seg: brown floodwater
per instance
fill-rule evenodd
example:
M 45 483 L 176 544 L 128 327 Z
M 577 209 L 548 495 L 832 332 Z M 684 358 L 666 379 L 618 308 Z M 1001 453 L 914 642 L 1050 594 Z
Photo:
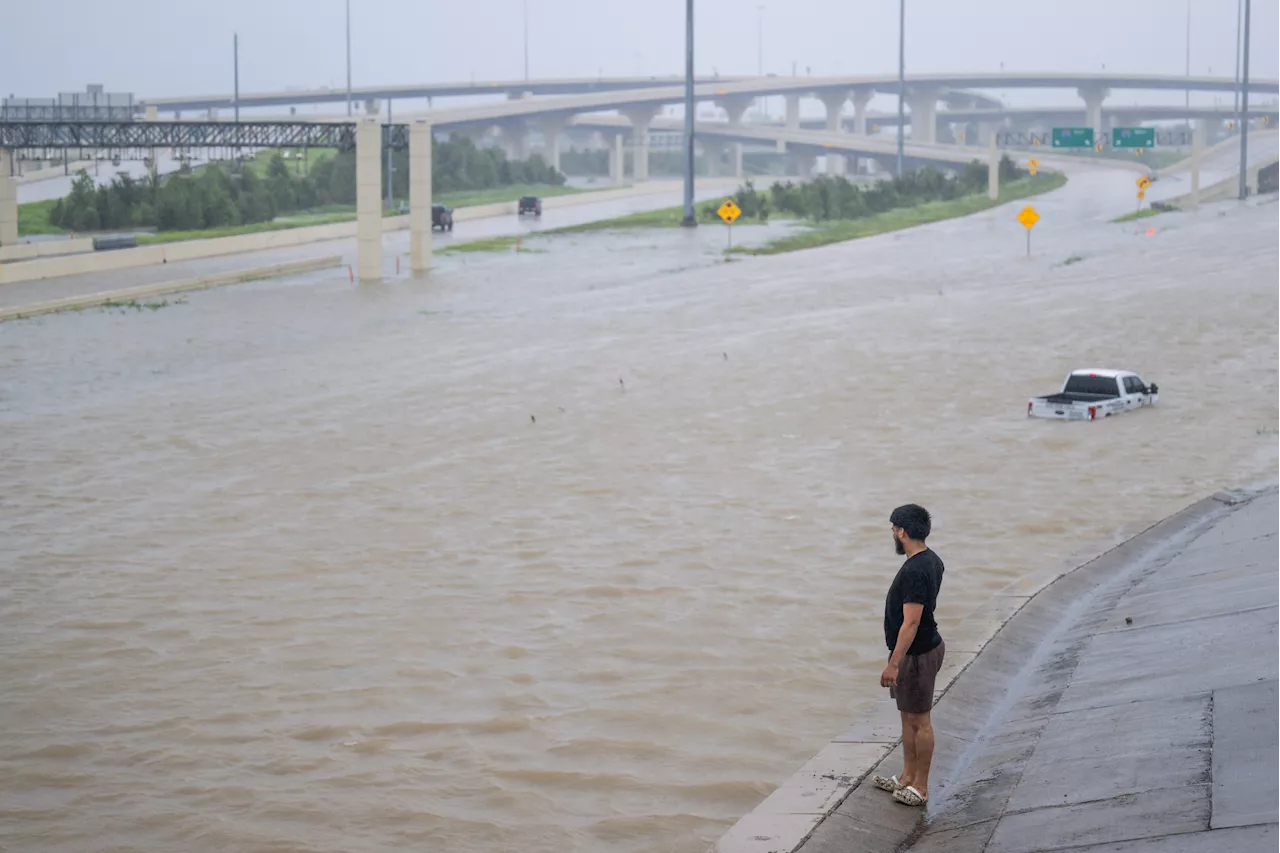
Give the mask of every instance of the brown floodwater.
M 1031 260 L 1012 208 L 812 252 L 723 263 L 719 229 L 550 238 L 540 254 L 443 257 L 432 279 L 355 288 L 334 272 L 194 294 L 159 310 L 89 311 L 0 325 L 0 848 L 15 851 L 701 851 L 881 692 L 883 591 L 897 566 L 886 520 L 893 505 L 918 500 L 936 514 L 934 545 L 949 566 L 939 608 L 944 633 L 1022 573 L 1078 561 L 1218 488 L 1275 479 L 1277 438 L 1277 206 L 1224 207 L 1126 225 L 1106 224 L 1131 203 L 1131 175 L 1082 171 L 1062 192 L 1040 199 Z M 1026 420 L 1026 397 L 1054 390 L 1070 368 L 1133 368 L 1162 387 L 1160 406 L 1093 425 Z

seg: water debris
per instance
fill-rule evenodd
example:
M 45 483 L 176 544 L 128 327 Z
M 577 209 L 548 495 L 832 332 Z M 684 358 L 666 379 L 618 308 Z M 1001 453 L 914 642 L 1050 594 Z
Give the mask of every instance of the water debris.
M 1082 262 L 1084 258 L 1078 255 L 1072 255 L 1066 259 L 1063 263 L 1064 266 L 1069 266 L 1076 263 Z
M 536 416 L 532 415 L 530 415 L 531 423 L 536 424 Z
M 723 353 L 722 354 L 723 358 L 726 362 L 728 359 L 727 352 Z
M 625 393 L 625 384 L 622 378 L 619 378 L 619 385 L 621 390 Z

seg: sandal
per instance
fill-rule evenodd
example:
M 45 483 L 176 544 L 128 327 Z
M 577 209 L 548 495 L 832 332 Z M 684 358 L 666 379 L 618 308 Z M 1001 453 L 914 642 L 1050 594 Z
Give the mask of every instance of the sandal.
M 902 804 L 915 807 L 925 806 L 927 803 L 927 797 L 923 796 L 914 786 L 906 786 L 893 792 L 892 796 L 895 801 Z
M 904 787 L 899 781 L 897 776 L 885 777 L 878 775 L 873 777 L 872 782 L 873 786 L 880 790 L 892 793 L 902 789 Z

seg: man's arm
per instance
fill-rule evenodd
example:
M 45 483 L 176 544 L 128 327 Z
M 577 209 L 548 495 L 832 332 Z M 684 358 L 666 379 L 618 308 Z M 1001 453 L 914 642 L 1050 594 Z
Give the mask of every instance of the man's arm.
M 896 687 L 899 668 L 917 633 L 922 617 L 924 605 L 919 603 L 903 603 L 903 624 L 899 631 L 895 646 L 888 663 L 882 673 L 881 680 L 881 687 Z
M 895 647 L 889 661 L 895 666 L 899 666 L 915 638 L 923 615 L 923 604 L 915 603 L 904 603 L 903 608 L 904 621 L 898 635 Z

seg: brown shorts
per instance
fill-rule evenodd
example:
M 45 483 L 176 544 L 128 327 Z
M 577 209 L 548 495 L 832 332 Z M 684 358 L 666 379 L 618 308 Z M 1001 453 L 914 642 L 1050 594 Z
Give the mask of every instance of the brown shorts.
M 890 697 L 896 699 L 897 707 L 900 712 L 916 714 L 922 714 L 930 712 L 932 708 L 936 677 L 942 665 L 945 653 L 945 642 L 940 642 L 938 646 L 927 652 L 917 655 L 906 655 L 900 666 L 896 688 L 890 688 Z

